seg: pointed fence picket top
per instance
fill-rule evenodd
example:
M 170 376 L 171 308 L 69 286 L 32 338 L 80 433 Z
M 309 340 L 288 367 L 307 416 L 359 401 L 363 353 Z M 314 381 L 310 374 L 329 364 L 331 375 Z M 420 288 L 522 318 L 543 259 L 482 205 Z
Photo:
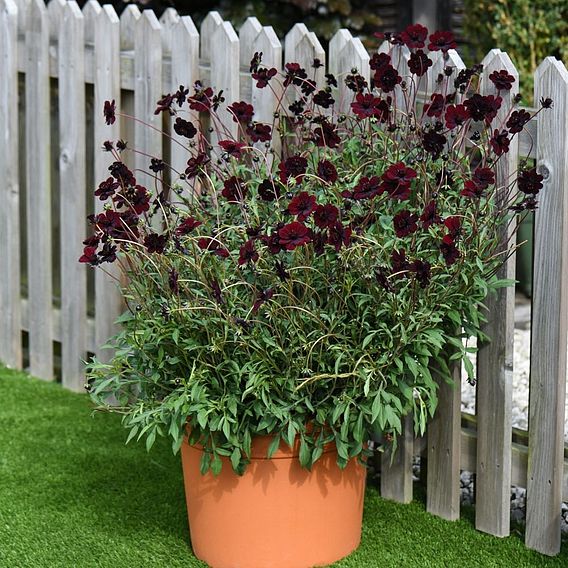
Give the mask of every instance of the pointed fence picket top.
M 314 79 L 320 88 L 323 88 L 325 79 L 326 67 L 326 55 L 324 50 L 316 35 L 308 30 L 306 26 L 302 23 L 296 23 L 285 37 L 284 51 L 285 55 L 285 63 L 298 63 L 305 69 L 309 79 Z M 316 59 L 321 63 L 320 67 L 314 68 L 313 64 Z
M 60 328 L 62 384 L 71 390 L 82 391 L 84 387 L 84 361 L 86 357 L 86 266 L 77 262 L 82 252 L 81 242 L 85 238 L 86 192 L 86 126 L 84 48 L 84 18 L 76 1 L 71 0 L 62 7 L 58 46 L 59 108 L 67 110 L 59 114 L 60 147 L 59 152 L 60 194 L 61 304 L 61 323 Z
M 359 38 L 354 38 L 347 29 L 341 29 L 331 38 L 329 46 L 329 72 L 334 75 L 338 83 L 338 94 L 336 104 L 337 110 L 342 113 L 348 112 L 353 98 L 353 93 L 345 84 L 344 80 L 346 75 L 351 73 L 354 68 L 358 73 L 364 77 L 367 82 L 370 80 L 369 55 Z
M 153 174 L 147 174 L 151 158 L 162 158 L 162 114 L 154 114 L 157 102 L 163 96 L 162 81 L 162 52 L 161 27 L 153 11 L 145 9 L 137 23 L 135 31 L 135 68 L 134 101 L 135 117 L 147 124 L 137 121 L 134 128 L 135 134 L 133 146 L 136 150 L 136 156 L 134 161 L 136 170 L 135 175 L 136 179 L 152 191 L 155 183 Z
M 393 45 L 388 41 L 386 40 L 381 43 L 377 53 L 385 53 L 391 56 L 391 64 L 397 71 L 402 78 L 408 85 L 409 83 L 410 72 L 408 68 L 408 62 L 410 55 L 408 47 L 401 45 Z M 400 85 L 396 85 L 394 92 L 388 94 L 393 96 L 394 102 L 394 107 L 400 111 L 398 112 L 405 112 L 406 103 L 404 94 Z
M 213 40 L 213 35 L 216 29 L 223 24 L 223 19 L 217 11 L 210 11 L 202 22 L 200 29 L 200 38 L 201 42 L 200 49 L 200 55 L 202 60 L 207 64 L 211 63 L 211 59 Z M 219 47 L 215 45 L 215 51 Z
M 453 82 L 458 72 L 466 67 L 456 50 L 451 49 L 445 54 L 440 51 L 429 52 L 429 56 L 433 63 L 426 74 L 427 92 L 427 98 L 429 99 L 430 95 L 435 92 L 443 92 L 440 86 L 441 82 L 445 81 L 450 83 L 451 87 L 448 91 L 453 91 Z M 446 68 L 450 68 L 454 69 L 450 76 L 445 74 Z
M 27 315 L 29 339 L 30 372 L 34 375 L 50 381 L 53 377 L 52 268 L 52 234 L 51 211 L 50 155 L 49 44 L 49 22 L 44 0 L 33 0 L 30 5 L 25 41 L 26 49 L 26 76 L 25 80 L 26 94 L 26 152 L 27 228 L 28 292 Z
M 173 47 L 178 48 L 178 47 L 173 40 L 173 31 L 177 25 L 180 19 L 180 16 L 176 10 L 170 7 L 165 10 L 159 20 L 161 26 L 162 54 L 166 57 L 171 56 Z
M 254 54 L 254 44 L 257 37 L 260 33 L 262 29 L 262 25 L 256 17 L 248 17 L 240 28 L 238 33 L 239 39 L 240 65 L 243 71 L 248 71 L 249 64 Z
M 183 16 L 171 30 L 173 50 L 171 57 L 171 79 L 170 90 L 175 91 L 182 85 L 189 90 L 191 95 L 194 83 L 199 77 L 199 34 L 190 16 Z M 184 172 L 189 155 L 188 140 L 180 136 L 172 129 L 171 155 L 172 181 L 176 181 L 177 177 Z M 179 115 L 182 119 L 191 121 L 197 128 L 198 115 L 195 111 L 187 110 L 189 106 L 183 105 L 186 113 Z
M 219 122 L 211 125 L 215 130 L 211 133 L 211 142 L 215 152 L 218 141 L 227 137 L 238 138 L 238 124 L 233 120 L 233 116 L 227 108 L 231 103 L 240 100 L 239 49 L 239 39 L 232 25 L 228 22 L 222 22 L 213 32 L 211 40 L 215 48 L 211 53 L 211 73 L 210 84 L 217 95 L 222 89 L 225 103 L 220 106 L 217 112 Z
M 31 3 L 31 0 L 14 0 L 16 4 L 17 8 L 18 30 L 18 35 L 25 36 L 27 28 L 27 24 L 29 16 L 29 12 Z
M 18 113 L 13 111 L 18 105 L 18 71 L 17 67 L 18 55 L 18 9 L 14 0 L 0 0 L 0 148 L 0 178 L 2 182 L 0 186 L 0 264 L 3 268 L 2 285 L 0 291 L 0 361 L 13 368 L 20 368 L 22 364 L 21 331 L 20 270 L 20 252 L 19 241 L 13 242 L 14 235 L 20 235 L 20 212 L 19 205 L 20 195 L 18 163 Z
M 544 554 L 555 555 L 561 550 L 560 518 L 562 499 L 566 374 L 566 361 L 568 296 L 568 168 L 568 72 L 563 63 L 548 56 L 537 69 L 535 76 L 534 99 L 536 104 L 543 98 L 551 97 L 554 106 L 541 112 L 538 118 L 537 151 L 537 170 L 544 179 L 535 216 L 534 265 L 532 309 L 530 389 L 529 412 L 529 455 L 528 468 L 526 545 Z
M 477 371 L 478 375 L 476 404 L 477 428 L 476 527 L 481 530 L 500 537 L 509 536 L 512 434 L 512 387 L 515 291 L 513 286 L 498 289 L 495 294 L 489 295 L 485 302 L 488 320 L 483 331 L 492 339 L 480 348 L 477 359 Z M 488 76 L 495 71 L 505 70 L 516 79 L 512 90 L 499 92 L 503 100 L 494 124 L 502 126 L 514 103 L 514 98 L 518 91 L 518 73 L 507 54 L 495 49 L 484 58 L 480 89 L 482 94 L 497 96 L 498 93 Z M 497 204 L 504 206 L 510 198 L 510 184 L 515 180 L 518 161 L 518 135 L 511 140 L 508 153 L 501 155 L 496 168 L 496 185 L 498 189 L 495 195 Z M 513 253 L 497 273 L 498 278 L 515 279 L 515 258 Z M 499 251 L 507 251 L 515 226 L 510 222 L 509 229 L 501 230 Z
M 101 12 L 102 8 L 97 0 L 89 0 L 84 6 L 82 10 L 84 22 L 84 35 L 85 43 L 88 45 L 94 46 L 95 40 L 95 21 Z
M 141 17 L 141 13 L 137 5 L 129 4 L 121 14 L 120 17 L 120 40 L 121 50 L 127 51 L 130 50 L 134 50 L 135 44 L 135 35 L 138 21 Z
M 115 141 L 121 137 L 121 119 L 117 116 L 114 124 L 106 126 L 103 116 L 104 102 L 115 100 L 119 109 L 124 110 L 121 101 L 120 78 L 120 31 L 121 23 L 112 5 L 106 3 L 94 20 L 94 64 L 93 75 L 95 79 L 94 88 L 94 178 L 96 186 L 109 175 L 108 167 L 112 161 L 112 155 L 101 150 L 103 142 L 108 139 Z M 95 336 L 94 345 L 95 353 L 100 361 L 108 361 L 112 355 L 111 351 L 101 347 L 119 330 L 114 323 L 122 310 L 123 300 L 117 285 L 118 269 L 114 264 L 107 264 L 106 269 L 107 274 L 101 270 L 95 270 Z M 96 213 L 103 211 L 103 203 L 93 195 Z
M 63 12 L 67 2 L 67 0 L 50 0 L 47 4 L 47 9 L 49 24 L 49 32 L 50 42 L 58 42 L 61 28 L 64 16 Z M 54 46 L 51 53 L 55 54 L 56 49 Z

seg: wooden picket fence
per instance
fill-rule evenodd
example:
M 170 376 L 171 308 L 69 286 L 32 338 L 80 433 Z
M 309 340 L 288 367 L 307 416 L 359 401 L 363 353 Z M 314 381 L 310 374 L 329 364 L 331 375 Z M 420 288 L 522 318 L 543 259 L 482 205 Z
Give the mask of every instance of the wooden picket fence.
M 84 379 L 83 361 L 88 351 L 104 357 L 100 347 L 112 333 L 123 302 L 110 274 L 97 271 L 94 281 L 94 318 L 87 315 L 87 271 L 78 261 L 86 231 L 85 214 L 99 207 L 87 185 L 106 177 L 109 155 L 100 151 L 103 140 L 125 138 L 146 154 L 158 156 L 168 151 L 173 165 L 184 165 L 187 158 L 175 145 L 167 146 L 159 132 L 125 120 L 106 127 L 102 119 L 103 101 L 115 99 L 122 111 L 147 119 L 160 130 L 163 118 L 154 116 L 155 101 L 181 84 L 190 86 L 198 79 L 223 91 L 227 101 L 244 100 L 254 103 L 257 121 L 271 121 L 276 101 L 268 89 L 253 92 L 248 66 L 252 53 L 262 51 L 264 65 L 282 68 L 283 58 L 310 67 L 315 57 L 324 64 L 316 72 L 321 80 L 326 70 L 340 76 L 354 67 L 367 76 L 369 55 L 360 41 L 344 29 L 335 34 L 326 53 L 315 35 L 302 24 L 296 24 L 281 44 L 271 27 L 263 27 L 256 18 L 248 18 L 238 32 L 216 12 L 209 13 L 198 32 L 191 19 L 168 9 L 159 21 L 154 13 L 128 6 L 119 19 L 112 6 L 90 0 L 81 12 L 75 1 L 51 0 L 47 8 L 42 0 L 0 0 L 0 270 L 0 360 L 17 369 L 23 365 L 22 332 L 27 332 L 30 372 L 49 381 L 54 375 L 54 342 L 60 343 L 62 384 L 69 389 L 82 390 Z M 427 509 L 449 520 L 459 517 L 460 468 L 476 472 L 476 525 L 479 530 L 502 537 L 509 534 L 511 482 L 527 488 L 526 546 L 551 555 L 559 552 L 561 502 L 568 499 L 568 466 L 563 443 L 568 301 L 568 73 L 562 62 L 550 57 L 543 61 L 535 73 L 535 101 L 550 96 L 555 106 L 532 121 L 501 162 L 497 181 L 505 182 L 516 169 L 519 156 L 534 158 L 545 180 L 535 221 L 534 281 L 529 422 L 528 438 L 517 432 L 513 438 L 511 425 L 514 289 L 506 288 L 488 300 L 490 321 L 486 329 L 493 341 L 478 354 L 477 414 L 475 418 L 462 417 L 460 409 L 460 369 L 455 369 L 455 387 L 441 384 L 439 410 L 424 439 L 414 441 L 411 427 L 406 428 L 393 464 L 383 459 L 382 494 L 405 503 L 412 499 L 412 456 L 419 453 L 427 459 Z M 485 74 L 502 69 L 519 76 L 508 55 L 495 48 L 484 59 Z M 53 307 L 54 225 L 59 225 L 58 260 L 61 303 Z M 458 54 L 451 50 L 448 63 L 437 57 L 429 74 L 430 91 L 444 66 L 465 67 Z M 407 73 L 405 48 L 395 47 L 392 59 L 402 75 Z M 499 117 L 509 112 L 515 92 L 506 93 Z M 503 268 L 502 276 L 514 277 L 513 257 Z M 137 154 L 133 166 L 144 169 L 146 158 Z M 483 79 L 482 91 L 493 94 L 493 84 Z M 341 86 L 338 100 L 348 101 L 348 92 Z M 28 291 L 24 298 L 21 291 L 24 272 Z M 24 254 L 27 258 L 27 270 L 19 269 Z M 94 98 L 93 108 L 86 106 L 86 97 Z M 25 211 L 25 223 L 21 223 L 20 204 Z M 52 119 L 54 107 L 58 111 L 55 126 Z M 53 212 L 54 195 L 59 205 Z

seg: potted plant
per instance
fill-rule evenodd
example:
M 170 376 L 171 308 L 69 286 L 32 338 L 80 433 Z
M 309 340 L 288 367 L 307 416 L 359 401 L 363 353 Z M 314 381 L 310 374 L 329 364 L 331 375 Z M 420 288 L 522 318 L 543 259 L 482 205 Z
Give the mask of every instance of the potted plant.
M 481 66 L 445 73 L 424 106 L 419 98 L 431 60 L 427 50 L 446 53 L 455 46 L 452 35 L 415 25 L 389 38 L 393 45 L 404 43 L 411 51 L 408 77 L 400 76 L 387 53 L 372 54 L 370 85 L 355 69 L 341 77 L 326 75 L 326 85 L 315 84 L 313 69 L 287 62 L 282 74 L 262 66 L 262 54 L 255 53 L 249 68 L 257 88 L 277 92 L 280 104 L 271 124 L 255 122 L 254 107 L 243 100 L 226 102 L 239 135 L 231 137 L 217 110 L 225 103 L 222 93 L 199 83 L 162 97 L 155 112 L 169 112 L 175 133 L 187 139 L 188 162 L 184 172 L 173 172 L 159 156 L 148 157 L 154 188 L 143 187 L 123 161 L 124 141 L 108 141 L 105 146 L 115 159 L 95 193 L 106 204 L 103 213 L 89 217 L 93 230 L 80 260 L 96 267 L 112 261 L 122 270 L 128 311 L 121 318 L 122 329 L 112 342 L 115 357 L 108 363 L 90 362 L 88 390 L 102 410 L 121 412 L 130 438 L 145 439 L 149 449 L 158 435 L 171 438 L 174 452 L 181 448 L 192 542 L 196 555 L 216 567 L 300 567 L 333 562 L 356 548 L 360 538 L 368 436 L 377 431 L 395 442 L 404 416 L 413 412 L 416 433 L 424 432 L 427 419 L 435 413 L 439 381 L 451 381 L 447 352 L 468 363 L 462 338 L 482 334 L 482 302 L 492 289 L 508 284 L 494 277 L 506 256 L 499 248 L 503 229 L 518 213 L 534 210 L 542 179 L 534 169 L 522 167 L 506 189 L 495 185 L 497 164 L 531 115 L 515 108 L 497 125 L 500 96 L 515 80 L 505 70 L 491 75 L 496 95 L 483 96 L 477 91 Z M 349 113 L 336 113 L 334 104 L 340 79 L 353 92 Z M 206 118 L 218 137 L 211 144 L 207 129 L 186 119 L 188 108 Z M 115 120 L 115 103 L 108 101 L 103 109 L 108 123 Z

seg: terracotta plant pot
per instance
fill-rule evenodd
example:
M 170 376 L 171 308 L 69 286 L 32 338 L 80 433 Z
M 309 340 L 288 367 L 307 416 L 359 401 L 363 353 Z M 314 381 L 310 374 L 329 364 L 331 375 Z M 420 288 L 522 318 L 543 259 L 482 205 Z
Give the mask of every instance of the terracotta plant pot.
M 235 474 L 228 459 L 224 459 L 221 473 L 216 477 L 210 472 L 204 476 L 199 471 L 202 448 L 182 443 L 182 461 L 191 540 L 195 555 L 214 568 L 305 568 L 330 564 L 354 551 L 360 543 L 366 468 L 353 459 L 343 471 L 337 466 L 335 446 L 330 447 L 314 465 L 310 473 L 299 465 L 297 448 L 291 449 L 283 443 L 271 459 L 266 458 L 270 437 L 260 437 L 253 442 L 251 463 L 242 477 Z

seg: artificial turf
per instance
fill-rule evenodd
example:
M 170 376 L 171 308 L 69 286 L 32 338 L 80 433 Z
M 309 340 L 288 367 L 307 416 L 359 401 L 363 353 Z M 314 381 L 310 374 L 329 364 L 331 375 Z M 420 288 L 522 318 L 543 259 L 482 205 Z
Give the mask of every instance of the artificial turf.
M 206 566 L 193 556 L 190 547 L 179 457 L 172 455 L 168 443 L 158 442 L 148 455 L 142 445 L 124 445 L 126 434 L 117 415 L 92 414 L 88 397 L 62 390 L 59 385 L 46 383 L 0 367 L 0 568 L 102 567 L 117 568 L 189 568 Z M 471 511 L 465 511 L 462 520 L 453 524 L 427 514 L 422 501 L 401 505 L 382 500 L 374 487 L 367 490 L 362 544 L 354 554 L 333 565 L 338 568 L 411 567 L 568 567 L 568 542 L 564 542 L 561 554 L 552 559 L 525 549 L 518 529 L 509 538 L 499 539 L 477 532 L 473 525 Z

